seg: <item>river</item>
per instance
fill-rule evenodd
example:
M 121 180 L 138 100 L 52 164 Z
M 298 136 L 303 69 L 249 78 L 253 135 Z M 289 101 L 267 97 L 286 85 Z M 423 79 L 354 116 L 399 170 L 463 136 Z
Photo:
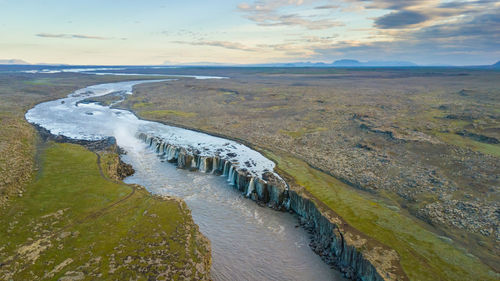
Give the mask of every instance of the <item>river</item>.
M 76 139 L 97 140 L 111 136 L 115 137 L 118 144 L 127 152 L 122 157 L 123 161 L 131 164 L 135 170 L 135 174 L 125 179 L 126 183 L 135 183 L 145 186 L 150 193 L 175 196 L 183 199 L 191 209 L 193 218 L 203 234 L 211 241 L 213 262 L 212 269 L 213 280 L 342 280 L 341 274 L 328 266 L 309 247 L 309 234 L 302 228 L 298 226 L 297 218 L 291 214 L 260 206 L 232 188 L 224 177 L 206 173 L 183 170 L 166 161 L 147 145 L 136 137 L 138 132 L 157 135 L 176 145 L 198 150 L 202 154 L 211 155 L 215 153 L 236 163 L 250 163 L 247 168 L 251 174 L 258 175 L 274 169 L 274 163 L 255 151 L 239 143 L 197 132 L 139 119 L 131 112 L 93 103 L 81 103 L 83 99 L 119 92 L 123 94 L 132 94 L 132 86 L 142 83 L 161 82 L 166 80 L 152 80 L 148 81 L 132 81 L 95 85 L 76 91 L 65 98 L 39 104 L 27 112 L 26 118 L 29 122 L 40 125 L 53 133 Z M 216 77 L 192 77 L 200 79 Z

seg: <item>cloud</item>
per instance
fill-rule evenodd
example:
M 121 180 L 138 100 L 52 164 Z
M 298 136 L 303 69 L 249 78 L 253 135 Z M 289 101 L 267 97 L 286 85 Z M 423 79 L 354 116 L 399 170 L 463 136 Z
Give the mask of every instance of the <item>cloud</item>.
M 500 9 L 496 8 L 479 14 L 474 13 L 463 16 L 458 20 L 446 21 L 412 30 L 403 29 L 395 33 L 389 39 L 370 42 L 339 41 L 328 44 L 313 45 L 314 53 L 311 59 L 316 60 L 330 60 L 345 57 L 353 57 L 363 60 L 370 60 L 376 57 L 381 60 L 408 60 L 430 64 L 443 63 L 459 65 L 476 64 L 478 60 L 485 62 L 497 60 L 500 55 Z
M 313 9 L 323 10 L 334 9 L 338 9 L 341 7 L 338 5 L 324 5 L 322 6 L 318 6 Z
M 473 6 L 482 5 L 486 4 L 495 3 L 499 1 L 497 0 L 480 0 L 476 1 L 458 1 L 442 3 L 438 6 L 441 8 L 467 8 Z
M 196 41 L 192 42 L 184 41 L 174 41 L 171 43 L 183 44 L 187 44 L 197 46 L 208 46 L 219 47 L 234 50 L 236 50 L 254 52 L 259 51 L 259 49 L 257 48 L 250 47 L 243 44 L 237 42 L 221 41 Z
M 297 13 L 281 13 L 281 8 L 288 7 L 297 7 L 312 3 L 317 1 L 295 0 L 276 0 L 272 1 L 257 1 L 252 4 L 244 3 L 237 5 L 240 12 L 244 13 L 246 18 L 256 23 L 261 26 L 300 26 L 312 30 L 328 29 L 334 27 L 343 26 L 343 23 L 331 19 L 323 16 L 313 15 L 304 16 Z
M 370 1 L 364 0 L 344 0 L 348 2 L 353 2 L 362 4 L 366 9 L 377 9 L 398 10 L 407 9 L 411 7 L 420 7 L 429 5 L 434 4 L 439 1 L 431 0 L 374 0 Z
M 375 21 L 375 26 L 379 28 L 384 29 L 400 28 L 424 22 L 428 20 L 427 16 L 417 12 L 409 11 L 401 10 L 403 11 L 392 12 L 388 14 L 378 18 Z
M 264 26 L 301 26 L 311 30 L 315 30 L 326 29 L 338 26 L 344 26 L 340 22 L 328 19 L 324 19 L 312 20 L 306 19 L 296 14 L 278 15 L 270 14 L 265 15 L 257 15 L 249 16 L 248 18 L 254 21 L 259 25 Z
M 287 41 L 294 42 L 313 44 L 330 44 L 339 36 L 335 34 L 331 35 L 333 36 L 303 36 L 299 38 L 291 39 L 290 39 Z
M 262 54 L 266 53 L 269 54 L 273 54 L 281 56 L 286 56 L 291 58 L 295 58 L 299 57 L 306 58 L 314 55 L 313 48 L 306 48 L 300 43 L 323 44 L 331 42 L 331 37 L 325 37 L 305 36 L 304 38 L 290 42 L 271 44 L 259 44 L 255 46 L 249 46 L 237 42 L 219 41 L 202 41 L 204 40 L 190 42 L 188 41 L 172 41 L 172 43 L 193 45 L 194 46 L 204 46 L 219 47 L 227 49 Z
M 244 3 L 242 3 L 238 5 L 238 9 L 245 11 L 251 12 L 268 11 L 273 11 L 280 8 L 288 6 L 300 6 L 311 2 L 315 2 L 316 1 L 300 0 L 266 0 L 262 1 L 256 1 L 252 4 Z
M 210 46 L 245 52 L 251 57 L 263 56 L 283 61 L 292 60 L 331 61 L 347 57 L 352 57 L 362 60 L 397 60 L 414 61 L 418 63 L 447 63 L 461 65 L 471 63 L 476 59 L 484 61 L 500 56 L 500 20 L 499 1 L 489 0 L 461 1 L 445 2 L 433 0 L 301 0 L 263 0 L 242 3 L 236 8 L 243 16 L 259 26 L 281 26 L 300 27 L 309 30 L 291 29 L 282 37 L 274 37 L 269 41 L 255 40 L 259 44 L 247 45 L 236 42 L 214 40 L 212 36 L 198 36 L 175 43 L 199 46 Z M 342 11 L 342 18 L 365 19 L 353 26 L 346 26 L 331 16 L 336 15 L 333 10 Z M 370 18 L 373 14 L 380 15 L 375 18 Z
M 389 13 L 374 19 L 374 27 L 380 29 L 402 29 L 431 26 L 446 21 L 451 21 L 459 19 L 464 16 L 475 15 L 483 13 L 490 9 L 498 7 L 498 0 L 455 1 L 446 2 L 431 0 L 407 0 L 403 1 L 397 0 L 343 0 L 364 9 L 372 9 L 389 11 Z
M 470 43 L 479 47 L 483 43 L 488 43 L 493 45 L 500 46 L 500 9 L 496 9 L 483 14 L 468 17 L 457 22 L 439 24 L 427 27 L 414 32 L 413 35 L 414 39 L 425 40 L 456 41 L 460 47 L 467 43 Z
M 108 40 L 113 38 L 106 37 L 94 36 L 78 34 L 61 34 L 41 33 L 37 33 L 39 34 L 35 34 L 35 36 L 46 38 L 53 38 L 72 39 L 85 39 L 104 40 Z M 124 39 L 126 38 L 122 38 L 120 39 Z

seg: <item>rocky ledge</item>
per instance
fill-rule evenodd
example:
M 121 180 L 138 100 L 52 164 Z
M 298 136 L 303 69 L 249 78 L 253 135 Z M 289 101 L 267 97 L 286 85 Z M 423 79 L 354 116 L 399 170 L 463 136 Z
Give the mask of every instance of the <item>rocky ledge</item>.
M 138 243 L 130 234 L 139 235 L 140 230 L 132 231 L 119 241 L 119 245 L 105 254 L 110 257 L 108 277 L 117 272 L 123 276 L 147 277 L 155 279 L 170 280 L 176 277 L 185 280 L 211 280 L 211 266 L 212 262 L 210 241 L 200 232 L 198 227 L 192 219 L 191 212 L 183 200 L 175 197 L 154 195 L 150 194 L 144 187 L 134 184 L 130 184 L 134 191 L 119 202 L 134 200 L 134 208 L 139 208 L 143 201 L 151 208 L 144 211 L 141 218 L 136 218 L 139 225 L 149 225 L 154 231 L 146 231 Z M 114 183 L 123 184 L 122 179 L 135 173 L 132 165 L 122 162 L 119 155 L 125 153 L 116 143 L 116 138 L 110 137 L 100 140 L 81 140 L 69 138 L 61 135 L 54 135 L 44 128 L 38 125 L 34 125 L 43 141 L 53 141 L 59 143 L 71 143 L 80 145 L 97 154 L 99 166 L 103 169 L 101 175 Z M 166 222 L 162 216 L 149 211 L 161 212 L 173 204 L 177 207 L 173 208 L 178 211 L 179 219 L 174 226 L 175 233 L 170 233 L 166 230 L 160 231 Z M 84 273 L 77 271 L 69 271 L 60 280 L 80 280 L 84 274 L 98 278 L 103 276 L 99 269 L 88 273 Z M 138 256 L 132 251 L 123 250 L 130 242 L 136 250 L 144 251 L 143 247 L 147 249 L 147 254 Z M 183 246 L 179 249 L 171 250 L 169 244 L 172 240 Z M 77 268 L 83 270 L 96 266 L 93 261 Z M 188 259 L 180 262 L 179 257 L 184 255 Z M 141 201 L 141 198 L 153 198 L 154 200 Z M 99 264 L 101 257 L 97 257 L 95 263 Z M 125 259 L 119 259 L 122 255 L 127 255 Z M 156 204 L 160 205 L 160 208 L 155 208 Z M 170 225 L 168 229 L 173 229 Z M 62 235 L 69 232 L 63 232 Z
M 287 181 L 293 184 L 289 185 L 274 172 L 265 172 L 259 176 L 254 176 L 238 163 L 222 158 L 218 155 L 208 156 L 201 156 L 194 150 L 188 149 L 170 144 L 158 137 L 140 133 L 136 136 L 143 141 L 168 162 L 176 164 L 179 168 L 193 170 L 225 176 L 233 187 L 241 192 L 244 196 L 257 202 L 277 210 L 286 211 L 297 214 L 300 218 L 301 225 L 307 229 L 311 235 L 311 247 L 324 261 L 340 270 L 348 279 L 365 281 L 378 280 L 408 280 L 399 262 L 399 256 L 395 251 L 380 243 L 369 238 L 350 226 L 331 210 L 325 206 L 301 187 L 295 184 L 291 178 L 287 176 Z

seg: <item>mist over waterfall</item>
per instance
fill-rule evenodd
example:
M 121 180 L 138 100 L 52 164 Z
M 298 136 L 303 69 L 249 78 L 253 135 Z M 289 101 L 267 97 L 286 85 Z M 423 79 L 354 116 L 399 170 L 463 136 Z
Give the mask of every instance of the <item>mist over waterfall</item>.
M 136 137 L 138 125 L 133 123 L 129 124 L 117 123 L 114 127 L 113 135 L 116 139 L 119 146 L 128 150 L 138 150 L 136 149 L 144 144 Z

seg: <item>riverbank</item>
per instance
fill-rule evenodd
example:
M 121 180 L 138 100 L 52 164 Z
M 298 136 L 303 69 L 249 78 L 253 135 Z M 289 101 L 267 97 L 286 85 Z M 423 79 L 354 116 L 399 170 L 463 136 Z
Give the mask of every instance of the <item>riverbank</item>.
M 123 184 L 120 180 L 131 172 L 130 168 L 120 163 L 116 148 L 108 150 L 110 143 L 99 145 L 80 143 L 96 150 L 97 154 L 80 145 L 63 143 L 45 142 L 38 138 L 36 130 L 23 119 L 24 112 L 36 103 L 65 96 L 69 93 L 85 85 L 131 79 L 116 77 L 90 77 L 86 75 L 26 75 L 0 74 L 0 152 L 1 175 L 0 188 L 2 199 L 0 208 L 0 223 L 5 226 L 0 231 L 0 280 L 81 280 L 85 278 L 107 279 L 152 278 L 169 280 L 176 279 L 193 279 L 210 280 L 210 243 L 198 230 L 185 203 L 177 199 L 156 197 L 138 186 Z
M 311 235 L 310 247 L 328 264 L 343 272 L 344 276 L 353 280 L 408 280 L 406 273 L 402 270 L 397 252 L 348 226 L 343 219 L 326 208 L 311 194 L 294 184 L 292 188 L 276 174 L 269 172 L 259 174 L 249 173 L 245 166 L 239 163 L 217 155 L 207 156 L 202 156 L 199 151 L 180 145 L 178 146 L 167 142 L 160 137 L 140 133 L 136 136 L 145 143 L 155 152 L 166 161 L 175 164 L 178 168 L 225 176 L 230 184 L 244 196 L 262 205 L 281 211 L 288 211 L 299 216 L 301 225 L 308 230 Z M 287 174 L 289 182 L 295 183 L 291 177 Z
M 143 277 L 170 280 L 177 278 L 210 280 L 210 249 L 208 240 L 201 235 L 190 217 L 190 212 L 185 203 L 177 199 L 153 197 L 141 187 L 122 184 L 111 179 L 120 175 L 106 167 L 117 167 L 118 154 L 106 150 L 95 154 L 80 146 L 72 144 L 47 143 L 42 152 L 40 173 L 35 181 L 27 187 L 23 196 L 12 200 L 10 208 L 0 218 L 2 225 L 8 226 L 0 231 L 0 239 L 5 246 L 1 249 L 2 264 L 0 270 L 3 280 L 17 279 L 30 280 L 83 278 L 116 279 Z
M 330 133 L 330 129 L 296 131 L 298 133 L 289 135 L 295 139 L 291 142 L 285 138 L 289 134 L 279 134 L 283 125 L 296 126 L 281 118 L 288 118 L 294 112 L 286 112 L 292 108 L 284 102 L 293 98 L 295 104 L 302 99 L 297 90 L 305 89 L 306 85 L 299 85 L 288 88 L 292 93 L 288 96 L 275 86 L 275 78 L 281 83 L 291 83 L 285 73 L 275 77 L 259 74 L 255 85 L 243 79 L 254 79 L 244 75 L 238 79 L 233 79 L 222 81 L 200 81 L 188 80 L 157 84 L 143 85 L 136 87 L 135 94 L 117 106 L 133 110 L 139 117 L 205 132 L 242 142 L 262 152 L 269 151 L 268 157 L 276 161 L 278 167 L 292 176 L 292 180 L 341 217 L 346 223 L 366 236 L 395 250 L 401 258 L 401 264 L 404 271 L 411 279 L 424 280 L 435 280 L 436 276 L 443 280 L 465 280 L 476 279 L 495 280 L 498 276 L 489 266 L 472 255 L 476 253 L 492 266 L 498 257 L 494 254 L 495 248 L 484 245 L 494 245 L 494 237 L 486 238 L 480 248 L 470 246 L 482 240 L 473 234 L 457 234 L 456 229 L 443 232 L 442 228 L 434 228 L 419 221 L 409 212 L 407 204 L 383 189 L 379 191 L 382 196 L 374 192 L 362 192 L 336 179 L 318 169 L 318 165 L 312 165 L 325 160 L 329 163 L 336 158 L 326 158 L 332 151 L 332 147 L 325 147 L 320 156 L 315 154 L 316 148 L 311 148 L 308 140 Z M 373 133 L 372 140 L 377 140 L 376 150 L 374 144 L 346 147 L 347 151 L 368 160 L 365 156 L 375 153 L 380 154 L 381 141 L 378 133 Z M 326 114 L 328 110 L 323 92 L 322 99 L 314 103 L 311 96 L 315 93 L 309 90 L 305 103 Z M 401 142 L 420 147 L 425 139 Z M 327 81 L 325 76 L 320 81 L 304 74 L 303 79 L 320 83 Z M 354 128 L 351 131 L 340 131 L 339 134 L 356 132 L 361 134 L 365 131 Z M 469 242 L 467 250 L 463 248 L 463 241 Z M 445 79 L 454 80 L 453 72 Z M 392 143 L 385 147 L 392 149 L 396 147 Z M 385 75 L 390 73 L 384 72 L 381 79 L 389 79 Z M 354 136 L 352 141 L 359 141 L 359 137 Z M 490 155 L 481 159 L 490 161 Z M 303 119 L 299 124 L 308 126 Z M 360 171 L 357 177 L 367 174 Z M 305 115 L 314 115 L 310 110 Z M 457 242 L 448 237 L 457 237 Z M 448 192 L 443 188 L 437 192 Z M 350 124 L 350 120 L 346 120 L 346 126 Z M 333 139 L 327 138 L 328 144 Z M 342 157 L 342 165 L 346 163 Z M 298 151 L 299 146 L 304 150 Z
M 242 276 L 254 280 L 274 280 L 282 278 L 288 280 L 339 280 L 343 279 L 308 248 L 307 233 L 296 225 L 295 219 L 287 214 L 261 208 L 249 201 L 243 202 L 238 193 L 226 188 L 227 183 L 221 177 L 198 175 L 194 181 L 191 173 L 183 173 L 168 164 L 164 164 L 153 154 L 149 153 L 134 133 L 144 131 L 165 137 L 179 146 L 174 152 L 167 147 L 161 146 L 155 140 L 155 147 L 163 152 L 168 151 L 170 161 L 174 154 L 180 168 L 190 168 L 195 162 L 205 172 L 216 166 L 220 171 L 223 167 L 201 159 L 194 159 L 187 151 L 199 153 L 209 156 L 216 152 L 224 162 L 230 158 L 233 164 L 237 162 L 245 166 L 246 172 L 267 181 L 272 177 L 277 184 L 264 188 L 260 180 L 255 183 L 256 191 L 272 202 L 277 202 L 276 209 L 283 206 L 283 188 L 285 184 L 276 174 L 272 173 L 275 164 L 255 151 L 239 143 L 157 123 L 140 120 L 128 111 L 112 109 L 108 107 L 80 102 L 84 99 L 117 93 L 131 92 L 133 84 L 144 83 L 138 80 L 122 83 L 101 84 L 81 89 L 65 98 L 40 104 L 26 112 L 26 119 L 54 133 L 79 139 L 78 143 L 84 143 L 88 140 L 98 140 L 112 135 L 127 154 L 122 158 L 136 169 L 136 174 L 127 178 L 127 182 L 139 184 L 145 187 L 154 194 L 172 195 L 187 200 L 196 222 L 214 243 L 214 278 L 218 280 L 239 280 Z M 219 165 L 224 165 L 224 173 L 229 176 L 232 183 L 244 184 L 239 169 L 221 161 Z M 356 274 L 368 272 L 356 269 Z M 149 144 L 153 144 L 152 138 Z

